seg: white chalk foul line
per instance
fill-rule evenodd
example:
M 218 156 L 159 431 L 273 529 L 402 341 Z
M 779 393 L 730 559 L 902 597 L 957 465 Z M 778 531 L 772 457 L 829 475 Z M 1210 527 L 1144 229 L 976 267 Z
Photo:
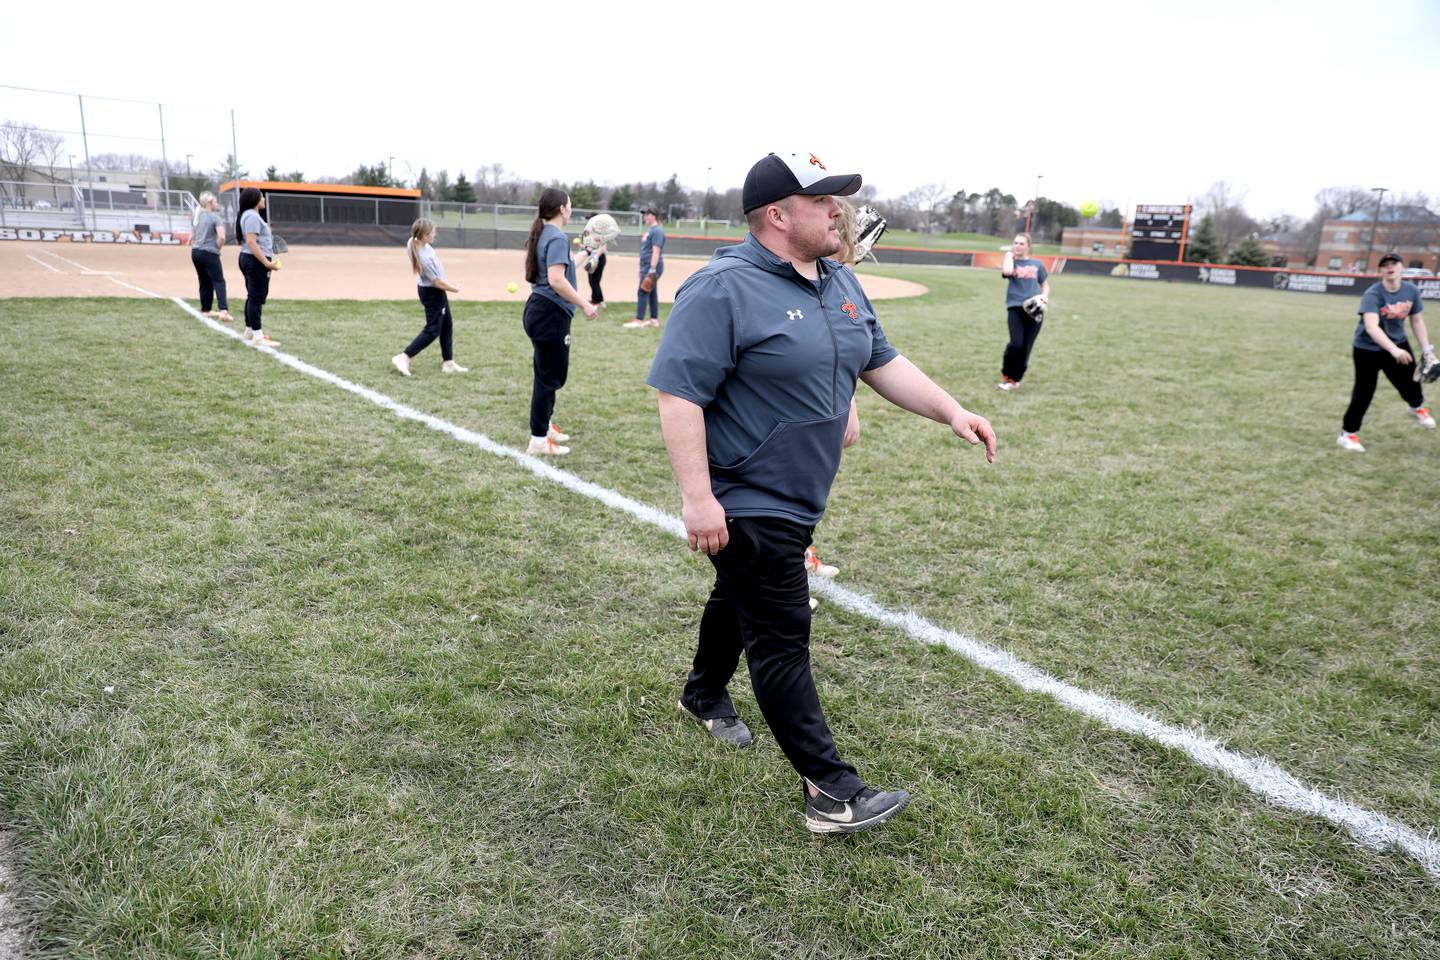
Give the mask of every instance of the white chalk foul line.
M 35 256 L 27 253 L 26 255 L 29 259 L 48 270 L 57 273 L 63 274 L 65 272 L 44 261 L 39 259 Z
M 1414 858 L 1431 877 L 1440 878 L 1440 842 L 1432 831 L 1425 836 L 1390 817 L 1324 794 L 1264 757 L 1250 757 L 1182 727 L 1159 721 L 1124 703 L 1059 680 L 1007 652 L 939 626 L 912 612 L 891 610 L 869 596 L 811 576 L 811 589 L 851 612 L 899 630 L 920 643 L 945 646 L 981 668 L 1004 677 L 1026 691 L 1045 694 L 1065 706 L 1112 729 L 1144 738 L 1182 752 L 1201 766 L 1226 774 L 1269 802 L 1286 809 L 1321 817 L 1351 834 L 1361 844 L 1378 851 L 1394 849 Z M 420 411 L 272 348 L 258 348 L 288 366 L 364 398 L 396 414 L 494 454 L 514 460 L 536 475 L 620 510 L 680 538 L 686 537 L 682 520 L 609 489 L 584 480 L 480 434 Z M 217 332 L 238 340 L 241 334 L 207 318 L 179 298 L 172 298 L 184 311 Z M 158 295 L 112 278 L 113 282 L 161 299 Z

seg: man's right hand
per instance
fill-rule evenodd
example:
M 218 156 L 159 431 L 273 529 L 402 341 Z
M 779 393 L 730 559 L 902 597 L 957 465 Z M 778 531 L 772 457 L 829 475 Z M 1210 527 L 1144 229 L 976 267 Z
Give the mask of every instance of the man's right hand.
M 701 550 L 710 555 L 717 554 L 728 545 L 729 537 L 724 509 L 713 495 L 694 501 L 685 500 L 682 507 L 682 517 L 691 551 Z
M 1398 347 L 1391 355 L 1400 365 L 1408 365 L 1413 362 L 1413 358 L 1409 352 Z

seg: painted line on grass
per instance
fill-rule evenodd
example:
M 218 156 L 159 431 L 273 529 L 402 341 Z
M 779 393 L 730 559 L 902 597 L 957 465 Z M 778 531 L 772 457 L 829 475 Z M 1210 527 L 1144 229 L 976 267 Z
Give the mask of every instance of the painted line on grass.
M 1126 703 L 1063 682 L 1007 652 L 935 624 L 915 613 L 890 609 L 869 596 L 812 576 L 811 589 L 844 609 L 900 631 L 920 643 L 947 647 L 982 669 L 1004 677 L 1028 692 L 1045 694 L 1064 706 L 1114 730 L 1141 737 L 1182 752 L 1201 766 L 1225 774 L 1276 806 L 1324 819 L 1350 833 L 1361 844 L 1378 851 L 1394 849 L 1416 860 L 1431 877 L 1440 878 L 1440 841 L 1433 830 L 1424 835 L 1386 815 L 1328 795 L 1308 785 L 1265 757 L 1251 757 L 1226 747 L 1217 740 L 1153 718 Z M 624 512 L 684 540 L 686 536 L 682 520 L 490 439 L 484 435 L 414 409 L 376 391 L 350 381 L 273 348 L 258 347 L 283 364 L 366 399 L 404 419 L 412 420 L 491 453 L 515 461 L 537 476 Z M 205 317 L 178 297 L 169 299 L 212 330 L 240 341 L 241 334 Z M 113 282 L 159 299 L 164 297 L 112 278 Z

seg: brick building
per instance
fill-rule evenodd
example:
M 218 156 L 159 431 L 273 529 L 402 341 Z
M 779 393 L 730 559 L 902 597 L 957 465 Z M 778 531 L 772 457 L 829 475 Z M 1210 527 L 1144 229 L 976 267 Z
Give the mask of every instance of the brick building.
M 1125 231 L 1121 228 L 1090 226 L 1073 226 L 1064 228 L 1061 241 L 1061 254 L 1067 256 L 1083 256 L 1123 259 L 1125 253 Z
M 1326 221 L 1323 226 L 1320 244 L 1314 265 L 1319 270 L 1362 273 L 1376 273 L 1380 256 L 1391 250 L 1400 254 L 1408 267 L 1418 267 L 1436 271 L 1440 253 L 1440 216 L 1422 207 L 1398 205 L 1381 209 L 1377 220 L 1374 209 L 1358 211 L 1341 218 Z

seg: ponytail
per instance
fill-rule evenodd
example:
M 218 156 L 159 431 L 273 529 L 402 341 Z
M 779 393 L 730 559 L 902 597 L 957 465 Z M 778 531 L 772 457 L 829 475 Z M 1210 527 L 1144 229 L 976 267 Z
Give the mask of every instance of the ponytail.
M 412 223 L 411 237 L 407 244 L 407 249 L 413 272 L 418 276 L 422 271 L 419 255 L 419 247 L 422 243 L 423 236 L 428 233 L 433 234 L 435 228 L 433 222 L 426 218 L 419 218 Z
M 541 275 L 538 254 L 538 239 L 546 221 L 554 218 L 569 201 L 569 195 L 564 191 L 554 187 L 549 187 L 542 192 L 539 199 L 537 216 L 531 225 L 526 247 L 525 280 L 533 285 L 539 282 Z
M 246 187 L 241 190 L 237 212 L 236 223 L 236 241 L 243 247 L 245 243 L 245 237 L 241 225 L 241 219 L 246 212 L 257 207 L 262 197 L 261 191 L 254 187 Z

